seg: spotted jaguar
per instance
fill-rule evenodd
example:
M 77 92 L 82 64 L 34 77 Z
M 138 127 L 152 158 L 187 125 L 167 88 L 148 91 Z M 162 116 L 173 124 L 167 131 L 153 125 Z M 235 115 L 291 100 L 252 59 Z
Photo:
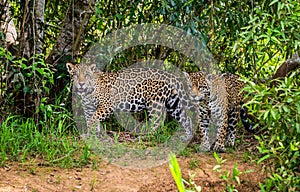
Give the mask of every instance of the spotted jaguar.
M 252 131 L 252 125 L 248 122 L 246 112 L 242 105 L 243 95 L 241 91 L 244 86 L 243 82 L 239 80 L 239 76 L 233 74 L 227 73 L 216 75 L 207 74 L 201 71 L 200 72 L 185 74 L 190 80 L 194 89 L 197 89 L 199 95 L 201 95 L 201 99 L 195 104 L 198 111 L 198 116 L 197 127 L 195 135 L 195 140 L 200 141 L 202 150 L 207 151 L 211 149 L 215 151 L 225 152 L 226 150 L 225 145 L 233 146 L 235 141 L 236 133 L 236 129 L 239 117 L 239 114 L 246 130 Z M 211 121 L 215 124 L 217 130 L 216 141 L 212 147 L 209 141 L 209 125 Z
M 75 65 L 67 62 L 66 66 L 72 80 L 76 93 L 80 96 L 88 129 L 103 121 L 116 111 L 129 112 L 138 112 L 142 110 L 146 110 L 149 118 L 148 122 L 152 122 L 152 128 L 151 132 L 155 131 L 165 119 L 167 112 L 178 121 L 185 131 L 185 135 L 181 138 L 185 140 L 190 140 L 193 136 L 193 132 L 191 119 L 186 109 L 192 106 L 189 100 L 189 96 L 185 90 L 184 82 L 180 78 L 173 74 L 159 69 L 151 68 L 131 68 L 111 73 L 103 72 L 99 70 L 95 64 L 79 64 Z M 98 132 L 101 129 L 96 128 Z

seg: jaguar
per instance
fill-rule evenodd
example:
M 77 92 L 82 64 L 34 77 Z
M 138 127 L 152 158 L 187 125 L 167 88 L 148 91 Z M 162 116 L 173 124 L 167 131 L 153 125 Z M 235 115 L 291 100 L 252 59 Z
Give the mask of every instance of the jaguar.
M 202 71 L 193 73 L 185 74 L 190 80 L 194 91 L 196 88 L 198 94 L 201 99 L 196 102 L 195 107 L 198 110 L 197 127 L 195 134 L 194 140 L 200 141 L 202 150 L 207 151 L 211 150 L 225 152 L 226 150 L 225 145 L 234 146 L 236 135 L 236 129 L 240 114 L 241 119 L 246 131 L 253 132 L 252 125 L 248 122 L 246 110 L 242 107 L 243 95 L 241 91 L 245 85 L 244 82 L 240 81 L 238 75 L 227 73 L 216 75 L 208 74 Z M 209 132 L 210 122 L 213 122 L 217 129 L 216 139 L 213 145 L 210 144 L 209 139 Z
M 146 109 L 149 118 L 148 122 L 152 122 L 151 133 L 155 131 L 165 119 L 167 113 L 177 120 L 184 129 L 185 135 L 181 136 L 181 139 L 190 140 L 193 136 L 192 120 L 187 109 L 192 107 L 188 93 L 190 91 L 185 91 L 185 85 L 181 78 L 172 73 L 162 70 L 153 68 L 141 67 L 130 68 L 114 72 L 103 72 L 98 68 L 96 64 L 77 64 L 67 63 L 66 67 L 71 78 L 76 92 L 80 97 L 88 129 L 95 127 L 97 131 L 100 131 L 99 124 L 115 112 L 119 111 L 124 112 L 138 112 Z

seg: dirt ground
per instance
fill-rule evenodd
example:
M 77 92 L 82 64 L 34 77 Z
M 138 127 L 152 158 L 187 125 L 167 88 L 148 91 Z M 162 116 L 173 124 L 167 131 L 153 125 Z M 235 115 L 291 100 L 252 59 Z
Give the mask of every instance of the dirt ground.
M 72 169 L 63 169 L 55 167 L 49 167 L 45 166 L 11 163 L 4 167 L 0 168 L 0 192 L 14 192 L 22 191 L 26 192 L 33 191 L 37 192 L 52 191 L 76 191 L 125 192 L 141 192 L 148 191 L 154 192 L 177 191 L 176 185 L 172 177 L 167 163 L 154 167 L 146 169 L 130 169 L 107 163 L 102 161 L 96 169 L 91 167 L 92 165 L 80 168 Z M 220 177 L 221 173 L 214 171 L 213 167 L 218 164 L 211 153 L 209 154 L 201 154 L 190 157 L 179 157 L 178 159 L 182 172 L 184 180 L 189 180 L 189 174 L 195 174 L 194 179 L 195 183 L 202 187 L 202 191 L 225 191 L 225 182 Z M 242 185 L 235 184 L 238 191 L 259 191 L 258 183 L 264 180 L 265 175 L 255 163 L 243 162 L 244 155 L 241 151 L 240 153 L 221 154 L 226 161 L 221 169 L 232 172 L 235 161 L 238 163 L 238 169 L 243 172 L 239 176 Z M 246 174 L 246 170 L 252 170 L 254 171 Z

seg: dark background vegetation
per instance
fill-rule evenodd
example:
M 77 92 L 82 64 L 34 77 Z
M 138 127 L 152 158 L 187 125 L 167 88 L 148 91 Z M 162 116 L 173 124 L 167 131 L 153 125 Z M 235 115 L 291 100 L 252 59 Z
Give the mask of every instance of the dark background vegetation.
M 78 164 L 86 162 L 90 154 L 85 146 L 77 150 L 77 144 L 69 145 L 69 141 L 78 135 L 72 117 L 70 82 L 65 67 L 66 62 L 78 63 L 93 44 L 114 31 L 134 24 L 149 23 L 167 24 L 180 28 L 204 41 L 222 72 L 229 72 L 238 74 L 249 83 L 245 90 L 248 102 L 246 106 L 251 114 L 256 118 L 256 127 L 260 130 L 256 138 L 259 142 L 257 158 L 259 162 L 263 162 L 269 165 L 270 177 L 261 186 L 261 190 L 299 190 L 300 123 L 299 119 L 300 109 L 299 71 L 300 61 L 299 55 L 300 39 L 300 2 L 293 0 L 226 1 L 218 0 L 170 0 L 166 1 L 146 0 L 126 1 L 106 0 L 102 1 L 32 0 L 9 1 L 0 0 L 1 29 L 0 36 L 0 122 L 1 126 L 0 161 L 3 166 L 7 160 L 25 160 L 33 156 L 46 159 L 51 163 L 72 161 L 72 158 L 61 158 L 62 154 L 73 154 L 76 149 L 79 154 Z M 132 47 L 114 60 L 109 70 L 119 70 L 141 60 L 152 58 L 168 59 L 188 72 L 198 70 L 193 67 L 182 65 L 187 58 L 180 57 L 166 48 L 152 45 Z M 45 139 L 44 134 L 52 142 L 53 154 L 43 153 L 43 148 L 49 148 L 47 141 L 43 146 L 33 143 L 40 137 Z M 63 140 L 57 141 L 57 136 L 67 140 L 65 145 L 60 145 Z

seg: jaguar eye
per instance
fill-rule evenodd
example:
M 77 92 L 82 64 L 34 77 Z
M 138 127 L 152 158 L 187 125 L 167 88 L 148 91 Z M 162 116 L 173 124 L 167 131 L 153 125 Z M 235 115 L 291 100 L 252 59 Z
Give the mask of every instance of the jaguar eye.
M 86 74 L 85 76 L 88 80 L 89 78 L 90 80 L 91 76 L 90 74 Z

